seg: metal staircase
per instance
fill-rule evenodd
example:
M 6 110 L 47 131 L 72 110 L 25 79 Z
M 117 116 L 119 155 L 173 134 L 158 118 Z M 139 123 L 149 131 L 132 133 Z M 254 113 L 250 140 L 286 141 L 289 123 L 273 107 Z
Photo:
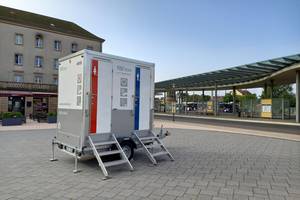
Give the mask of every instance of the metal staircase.
M 148 157 L 153 164 L 156 165 L 157 163 L 156 159 L 155 158 L 159 156 L 166 155 L 172 160 L 170 161 L 174 161 L 174 158 L 163 144 L 161 140 L 152 132 L 151 131 L 146 134 L 146 135 L 142 133 L 136 132 L 133 133 L 135 137 L 139 143 L 142 147 Z
M 105 177 L 106 178 L 104 179 L 109 178 L 108 173 L 106 168 L 109 167 L 123 164 L 127 164 L 132 172 L 133 168 L 131 164 L 127 158 L 121 147 L 114 134 L 109 134 L 107 139 L 104 141 L 96 141 L 96 139 L 92 136 L 88 136 L 89 142 L 90 145 L 96 158 L 103 173 Z M 105 156 L 109 156 L 107 155 L 119 155 L 119 159 L 111 161 L 104 161 L 106 160 L 102 158 Z

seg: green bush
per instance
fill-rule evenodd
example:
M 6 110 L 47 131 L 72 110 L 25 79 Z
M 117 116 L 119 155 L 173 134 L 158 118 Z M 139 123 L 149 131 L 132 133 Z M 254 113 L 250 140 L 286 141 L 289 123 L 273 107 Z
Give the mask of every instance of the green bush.
M 48 115 L 48 117 L 55 116 L 57 116 L 57 113 L 55 112 L 49 112 Z
M 19 118 L 23 117 L 22 113 L 18 112 L 6 112 L 2 114 L 2 119 L 15 118 Z
M 2 120 L 3 113 L 1 111 L 0 114 L 0 120 Z

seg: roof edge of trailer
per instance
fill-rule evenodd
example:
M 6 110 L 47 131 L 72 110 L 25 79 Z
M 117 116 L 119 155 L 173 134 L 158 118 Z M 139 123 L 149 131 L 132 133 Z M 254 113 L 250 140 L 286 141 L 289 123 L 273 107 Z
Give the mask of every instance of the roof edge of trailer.
M 100 58 L 109 59 L 107 58 L 111 59 L 112 58 L 117 60 L 128 61 L 134 63 L 141 64 L 153 67 L 155 67 L 155 63 L 139 60 L 131 58 L 128 58 L 120 56 L 113 55 L 95 51 L 84 49 L 77 52 L 66 56 L 59 59 L 60 62 L 66 60 L 83 54 L 87 54 L 92 56 L 96 56 Z

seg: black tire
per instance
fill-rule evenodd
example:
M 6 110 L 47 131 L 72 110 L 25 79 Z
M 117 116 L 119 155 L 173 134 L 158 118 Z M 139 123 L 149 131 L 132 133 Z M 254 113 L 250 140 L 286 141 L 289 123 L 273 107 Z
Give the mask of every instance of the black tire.
M 124 152 L 128 159 L 129 160 L 131 160 L 133 158 L 134 152 L 134 147 L 132 143 L 128 141 L 122 141 L 124 142 L 120 142 L 122 143 L 120 144 Z

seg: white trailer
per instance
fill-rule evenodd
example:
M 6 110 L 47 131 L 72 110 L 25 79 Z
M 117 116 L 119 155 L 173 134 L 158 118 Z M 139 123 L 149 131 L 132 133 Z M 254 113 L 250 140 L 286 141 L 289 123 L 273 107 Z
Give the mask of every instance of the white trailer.
M 123 164 L 127 164 L 130 170 L 134 170 L 129 160 L 133 157 L 134 149 L 142 148 L 153 164 L 157 164 L 156 157 L 166 155 L 173 161 L 172 156 L 160 140 L 163 135 L 162 131 L 157 135 L 152 132 L 154 105 L 154 64 L 146 62 L 100 53 L 88 50 L 83 50 L 60 59 L 59 72 L 58 101 L 58 116 L 57 134 L 52 142 L 53 160 L 57 160 L 54 157 L 54 146 L 57 145 L 59 149 L 75 157 L 75 168 L 74 172 L 78 172 L 76 159 L 91 155 L 96 157 L 105 177 L 108 177 L 107 167 Z

